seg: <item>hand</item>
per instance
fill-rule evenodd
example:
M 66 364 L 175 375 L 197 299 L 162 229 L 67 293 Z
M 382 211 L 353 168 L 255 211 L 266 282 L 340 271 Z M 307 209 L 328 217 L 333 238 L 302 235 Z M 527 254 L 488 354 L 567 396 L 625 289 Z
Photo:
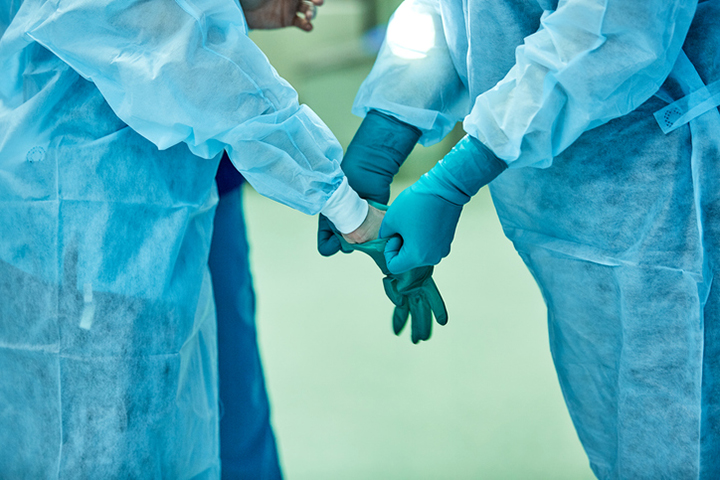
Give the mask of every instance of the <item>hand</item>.
M 249 28 L 254 29 L 276 29 L 294 26 L 308 32 L 313 29 L 312 20 L 315 15 L 315 9 L 323 4 L 325 0 L 240 0 Z
M 343 253 L 351 253 L 353 249 L 344 249 L 341 243 L 339 233 L 337 233 L 335 228 L 328 218 L 321 214 L 318 217 L 318 223 L 317 246 L 318 252 L 322 255 L 328 257 L 333 255 L 339 251 L 343 251 Z
M 363 198 L 384 205 L 389 201 L 391 184 L 394 176 L 419 139 L 421 132 L 414 127 L 375 110 L 370 110 L 355 135 L 348 148 L 341 165 L 351 187 Z M 330 256 L 341 250 L 345 253 L 350 253 L 342 248 L 327 218 L 320 215 L 318 227 L 318 251 L 324 256 Z
M 433 267 L 419 267 L 400 274 L 390 274 L 383 279 L 386 294 L 396 306 L 393 315 L 393 331 L 398 336 L 411 316 L 411 341 L 415 344 L 422 340 L 429 340 L 432 330 L 432 316 L 434 315 L 438 324 L 442 326 L 446 325 L 448 320 L 448 314 L 443 300 L 432 277 Z
M 400 273 L 421 266 L 434 265 L 448 255 L 462 208 L 479 189 L 493 180 L 507 168 L 507 164 L 501 160 L 478 140 L 466 135 L 447 155 L 413 185 L 401 193 L 390 207 L 381 227 L 380 236 L 384 238 L 389 237 L 385 252 L 388 268 L 393 273 Z
M 439 325 L 445 325 L 448 320 L 448 314 L 443 300 L 432 278 L 433 267 L 420 267 L 398 275 L 391 274 L 387 268 L 384 253 L 387 239 L 380 239 L 360 244 L 349 244 L 341 238 L 343 251 L 359 250 L 370 256 L 386 276 L 383 281 L 386 294 L 395 306 L 392 322 L 394 334 L 399 335 L 405 326 L 410 316 L 411 320 L 411 339 L 414 344 L 431 337 L 433 313 Z
M 380 227 L 386 212 L 371 205 L 368 205 L 368 213 L 365 220 L 357 229 L 350 233 L 346 234 L 342 234 L 343 239 L 350 244 L 359 244 L 378 239 Z
M 385 249 L 385 257 L 389 271 L 394 274 L 402 273 L 418 267 L 435 265 L 450 252 L 450 247 L 462 209 L 463 208 L 431 193 L 427 193 L 413 185 L 401 193 L 389 208 L 381 227 L 380 236 L 387 239 L 387 245 Z

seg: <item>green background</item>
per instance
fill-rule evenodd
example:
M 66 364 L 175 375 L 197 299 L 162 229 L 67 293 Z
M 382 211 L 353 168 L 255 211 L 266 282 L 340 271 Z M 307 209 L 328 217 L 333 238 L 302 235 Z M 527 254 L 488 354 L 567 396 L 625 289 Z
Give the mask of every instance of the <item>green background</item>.
M 435 327 L 430 342 L 412 346 L 407 331 L 395 338 L 391 329 L 392 304 L 384 296 L 380 272 L 370 259 L 358 253 L 322 258 L 315 250 L 316 220 L 264 198 L 246 186 L 245 197 L 252 266 L 258 300 L 258 331 L 282 465 L 287 479 L 594 479 L 566 411 L 549 352 L 544 304 L 537 286 L 501 229 L 486 188 L 464 210 L 451 253 L 436 269 L 435 278 L 451 315 L 447 327 Z M 372 66 L 373 54 L 365 51 L 361 34 L 374 23 L 386 21 L 398 2 L 365 2 L 346 0 L 326 0 L 311 34 L 290 30 L 250 33 L 281 75 L 296 87 L 301 101 L 315 110 L 346 147 L 361 120 L 349 113 L 356 91 Z M 463 133 L 459 126 L 443 143 L 429 148 L 417 147 L 392 186 L 395 196 L 443 155 Z

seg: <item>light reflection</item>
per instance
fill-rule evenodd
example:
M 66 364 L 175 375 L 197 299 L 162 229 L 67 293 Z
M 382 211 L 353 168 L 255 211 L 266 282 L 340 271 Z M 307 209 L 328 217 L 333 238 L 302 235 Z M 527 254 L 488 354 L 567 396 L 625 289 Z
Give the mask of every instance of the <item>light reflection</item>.
M 387 34 L 387 44 L 394 55 L 407 59 L 420 59 L 426 57 L 428 52 L 435 44 L 435 30 L 433 18 L 430 14 L 414 10 L 412 6 L 403 3 L 398 9 L 388 27 Z

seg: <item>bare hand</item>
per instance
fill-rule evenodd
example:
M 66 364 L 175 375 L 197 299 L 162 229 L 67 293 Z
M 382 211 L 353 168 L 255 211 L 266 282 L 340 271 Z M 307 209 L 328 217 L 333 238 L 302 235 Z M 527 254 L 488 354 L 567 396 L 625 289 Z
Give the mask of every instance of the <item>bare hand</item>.
M 352 232 L 347 234 L 343 234 L 343 238 L 350 244 L 357 244 L 366 242 L 377 239 L 379 235 L 379 230 L 386 212 L 369 205 L 368 213 L 365 220 L 357 229 Z
M 308 32 L 313 29 L 312 21 L 316 7 L 321 6 L 325 0 L 240 0 L 249 28 L 254 29 L 276 29 L 294 26 Z

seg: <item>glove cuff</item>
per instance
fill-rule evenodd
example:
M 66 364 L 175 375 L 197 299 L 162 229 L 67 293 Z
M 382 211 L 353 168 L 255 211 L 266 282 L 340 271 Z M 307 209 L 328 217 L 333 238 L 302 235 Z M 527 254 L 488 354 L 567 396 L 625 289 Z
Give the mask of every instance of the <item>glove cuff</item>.
M 390 153 L 398 167 L 402 164 L 415 146 L 422 134 L 419 129 L 392 116 L 376 110 L 369 110 L 366 115 L 351 144 L 357 139 L 370 148 Z
M 362 224 L 367 216 L 368 210 L 368 206 L 367 201 L 361 199 L 355 191 L 350 187 L 345 177 L 342 182 L 323 207 L 321 213 L 327 217 L 341 233 L 348 233 L 352 232 Z
M 492 181 L 507 168 L 507 164 L 501 160 L 488 148 L 478 140 L 466 134 L 445 157 L 416 183 L 414 187 L 421 189 L 423 193 L 434 194 L 458 206 L 463 206 L 484 186 Z
M 402 164 L 413 149 L 421 135 L 420 130 L 393 117 L 375 110 L 370 110 L 367 114 L 347 149 L 341 166 L 349 180 L 351 186 L 364 198 L 369 198 L 385 204 L 388 200 L 384 198 L 375 198 L 378 194 L 378 185 L 368 184 L 365 180 L 369 172 L 375 178 L 382 178 L 389 185 Z

